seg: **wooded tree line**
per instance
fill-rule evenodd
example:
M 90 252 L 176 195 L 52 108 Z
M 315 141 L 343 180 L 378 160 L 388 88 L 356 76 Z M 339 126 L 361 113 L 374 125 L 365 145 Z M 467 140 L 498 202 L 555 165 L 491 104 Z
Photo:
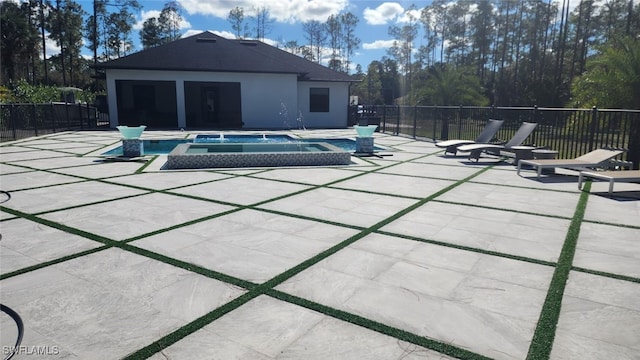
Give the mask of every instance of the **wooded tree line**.
M 0 14 L 2 61 L 0 74 L 2 78 L 1 84 L 23 79 L 32 84 L 41 84 L 87 88 L 97 83 L 91 78 L 93 72 L 90 65 L 129 54 L 133 48 L 133 30 L 136 20 L 135 14 L 142 9 L 137 0 L 93 0 L 92 13 L 88 13 L 74 0 L 30 0 L 18 3 L 7 1 L 0 2 Z M 145 47 L 155 46 L 179 38 L 180 9 L 176 2 L 167 2 L 158 18 L 150 18 L 144 23 L 139 35 Z M 61 51 L 53 55 L 47 54 L 48 42 L 50 38 Z M 81 56 L 83 46 L 89 49 L 93 55 L 91 59 Z
M 412 5 L 405 13 L 404 21 L 389 27 L 388 32 L 394 42 L 387 55 L 364 68 L 357 66 L 354 76 L 362 81 L 352 87 L 353 94 L 359 96 L 362 102 L 373 104 L 443 105 L 564 106 L 572 102 L 572 84 L 585 95 L 592 86 L 580 76 L 590 69 L 589 64 L 620 38 L 629 37 L 627 54 L 634 54 L 640 34 L 640 2 L 631 0 L 582 0 L 577 7 L 570 9 L 568 0 L 490 0 L 481 1 L 459 0 L 435 0 L 421 10 Z M 127 55 L 132 51 L 133 37 L 139 36 L 144 47 L 156 46 L 180 38 L 181 9 L 175 1 L 168 2 L 158 17 L 146 20 L 139 34 L 134 34 L 135 15 L 141 8 L 137 0 L 93 0 L 92 13 L 87 13 L 73 0 L 30 0 L 19 3 L 0 1 L 1 46 L 1 84 L 22 78 L 33 84 L 49 84 L 87 88 L 94 84 L 90 64 Z M 283 40 L 276 45 L 290 52 L 339 71 L 350 72 L 353 55 L 362 42 L 354 35 L 359 19 L 352 12 L 330 15 L 325 22 L 310 21 L 301 25 L 306 44 Z M 250 17 L 239 6 L 226 17 L 237 38 L 252 38 L 264 40 L 271 30 L 272 20 L 266 7 L 250 9 Z M 61 51 L 57 55 L 47 55 L 47 34 Z M 625 55 L 629 70 L 639 76 L 637 59 Z M 83 45 L 94 54 L 90 59 L 80 56 Z
M 412 105 L 484 105 L 489 104 L 505 106 L 564 106 L 572 101 L 572 85 L 587 69 L 588 61 L 603 52 L 604 48 L 625 37 L 636 39 L 640 36 L 640 3 L 629 0 L 583 0 L 571 11 L 568 0 L 500 0 L 496 1 L 434 0 L 432 4 L 420 10 L 412 6 L 407 13 L 407 22 L 389 27 L 389 33 L 395 40 L 386 57 L 369 65 L 365 73 L 360 69 L 357 75 L 363 80 L 356 88 L 356 92 L 368 103 L 389 104 L 399 97 L 401 103 Z M 635 76 L 640 75 L 639 62 L 635 59 Z M 628 46 L 638 46 L 638 41 L 629 41 Z
M 302 57 L 308 60 L 320 63 L 326 63 L 329 68 L 339 71 L 349 72 L 352 56 L 362 41 L 354 34 L 359 21 L 358 17 L 349 12 L 334 15 L 330 15 L 324 23 L 316 20 L 309 21 L 302 24 L 302 29 L 306 44 L 301 44 L 296 40 L 282 40 L 276 46 L 283 48 L 289 52 Z M 251 38 L 253 33 L 255 39 L 264 40 L 264 36 L 269 33 L 271 29 L 269 20 L 270 16 L 268 10 L 264 7 L 252 9 L 253 16 L 246 16 L 244 8 L 236 7 L 229 12 L 227 19 L 230 23 L 237 39 Z M 252 28 L 253 32 L 248 29 Z

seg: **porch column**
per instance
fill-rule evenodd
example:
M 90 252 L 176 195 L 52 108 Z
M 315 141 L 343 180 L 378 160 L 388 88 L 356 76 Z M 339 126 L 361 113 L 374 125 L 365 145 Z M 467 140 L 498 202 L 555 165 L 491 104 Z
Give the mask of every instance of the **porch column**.
M 107 97 L 109 113 L 110 128 L 115 129 L 119 124 L 117 103 L 116 84 L 116 80 L 112 77 L 107 77 Z
M 178 129 L 186 128 L 186 114 L 185 105 L 184 84 L 184 80 L 180 79 L 176 81 L 176 103 L 177 105 Z

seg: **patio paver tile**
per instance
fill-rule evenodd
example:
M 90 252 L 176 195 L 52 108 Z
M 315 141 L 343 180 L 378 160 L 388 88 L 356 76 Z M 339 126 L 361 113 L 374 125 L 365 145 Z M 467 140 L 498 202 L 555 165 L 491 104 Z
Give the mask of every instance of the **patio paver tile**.
M 619 200 L 601 196 L 590 196 L 585 213 L 585 220 L 615 224 L 636 226 L 640 226 L 640 202 L 636 197 L 636 200 L 629 198 Z M 615 191 L 623 191 L 622 187 L 617 186 L 625 184 L 616 184 Z M 636 194 L 640 189 L 637 184 L 630 184 L 636 186 Z
M 534 327 L 546 295 L 546 289 L 553 273 L 553 268 L 485 255 L 457 258 L 451 253 L 456 252 L 463 254 L 467 252 L 434 245 L 417 243 L 409 252 L 403 245 L 412 241 L 385 237 L 385 245 L 404 250 L 391 256 L 381 254 L 367 255 L 365 238 L 342 251 L 320 262 L 277 287 L 280 290 L 347 311 L 409 331 L 434 338 L 499 358 L 508 358 L 501 352 L 506 352 L 515 357 L 527 349 L 526 336 Z M 439 257 L 440 249 L 450 259 L 458 262 L 471 261 L 464 271 L 450 270 L 436 266 L 443 262 Z M 418 253 L 415 257 L 419 259 L 419 247 L 432 252 L 435 266 L 428 261 L 419 262 L 408 256 Z M 482 267 L 478 259 L 485 260 L 487 265 L 496 260 L 503 262 L 489 271 L 478 272 Z M 470 340 L 464 335 L 467 331 L 493 335 L 488 341 L 483 335 Z M 377 242 L 373 239 L 373 249 L 379 252 L 381 237 Z M 515 330 L 520 335 L 506 334 Z M 531 279 L 531 272 L 537 274 Z
M 635 350 L 637 354 L 640 350 L 640 345 L 637 340 L 640 338 L 640 311 L 631 310 L 626 308 L 619 307 L 604 303 L 600 303 L 570 296 L 563 296 L 562 308 L 558 325 L 558 329 L 571 332 L 573 334 L 598 341 L 617 345 L 626 348 Z
M 568 220 L 548 218 L 541 218 L 537 216 L 490 209 L 480 209 L 458 205 L 430 202 L 384 226 L 381 230 L 389 232 L 413 236 L 425 239 L 438 241 L 486 250 L 496 251 L 550 261 L 556 261 L 560 253 L 569 224 Z
M 573 214 L 580 195 L 576 194 L 525 188 L 518 188 L 503 186 L 472 183 L 465 183 L 454 189 L 439 197 L 438 200 L 498 208 L 499 209 L 520 211 L 571 218 Z
M 43 218 L 95 234 L 110 238 L 117 241 L 144 234 L 233 209 L 233 207 L 200 200 L 186 198 L 182 199 L 170 195 L 158 193 L 150 193 L 145 195 L 111 201 L 107 203 L 102 203 L 49 213 L 42 215 Z
M 371 226 L 405 208 L 416 201 L 405 199 L 338 189 L 321 188 L 311 192 L 307 192 L 271 202 L 260 206 L 262 208 L 277 210 L 305 216 L 315 217 L 320 219 L 359 226 Z
M 447 186 L 451 185 L 454 182 L 446 180 L 439 180 L 380 173 L 374 173 L 335 183 L 332 187 L 347 189 L 357 189 L 385 194 L 391 194 L 399 196 L 405 196 L 421 198 L 427 197 Z
M 313 185 L 321 185 L 335 181 L 346 177 L 355 175 L 353 172 L 338 168 L 291 168 L 289 169 L 274 169 L 253 175 L 256 177 L 272 180 L 276 180 L 296 182 Z
M 23 219 L 15 219 L 2 223 L 2 240 L 0 244 L 0 273 L 5 273 L 41 263 L 101 246 L 102 244 L 40 224 Z
M 550 358 L 556 360 L 582 360 L 586 359 L 595 360 L 609 360 L 613 359 L 620 360 L 637 360 L 639 350 L 614 344 L 609 342 L 599 340 L 579 335 L 570 330 L 559 328 L 557 330 Z
M 477 168 L 466 167 L 445 165 L 441 166 L 437 165 L 430 165 L 428 166 L 423 163 L 415 161 L 417 162 L 408 162 L 389 168 L 380 170 L 381 173 L 401 174 L 405 175 L 452 180 L 461 180 L 481 170 Z
M 184 270 L 146 258 L 119 250 L 111 249 L 35 271 L 3 281 L 3 303 L 18 311 L 29 329 L 38 332 L 55 343 L 23 343 L 24 346 L 49 345 L 74 354 L 80 358 L 109 359 L 122 356 L 169 332 L 241 294 L 241 290 Z M 175 309 L 176 304 L 190 303 L 190 309 Z
M 243 177 L 234 177 L 210 183 L 189 186 L 173 190 L 170 192 L 181 194 L 196 196 L 208 199 L 222 201 L 236 204 L 247 205 L 253 204 L 271 199 L 294 192 L 307 189 L 308 186 L 275 181 Z
M 48 186 L 69 183 L 79 182 L 84 180 L 75 177 L 45 172 L 35 171 L 27 171 L 13 174 L 9 174 L 3 173 L 2 182 L 2 190 L 11 192 L 13 191 L 38 187 Z
M 218 180 L 230 177 L 230 175 L 223 174 L 205 171 L 195 171 L 189 173 L 188 176 L 180 172 L 158 173 L 142 173 L 131 175 L 127 175 L 110 178 L 106 181 L 110 182 L 140 187 L 155 190 L 162 190 L 184 186 L 191 185 L 198 183 Z
M 132 196 L 144 193 L 144 191 L 134 189 L 127 187 L 94 182 L 78 182 L 78 183 L 59 185 L 16 192 L 11 193 L 12 201 L 2 204 L 8 208 L 28 213 L 36 213 L 82 205 L 87 203 L 103 201 L 121 197 Z
M 590 223 L 583 222 L 579 236 L 573 265 L 589 269 L 602 271 L 616 274 L 636 277 L 640 277 L 640 247 L 638 247 L 638 239 L 640 239 L 640 230 L 632 228 L 620 228 L 609 225 Z
M 103 245 L 91 233 L 117 241 L 141 236 L 122 248 L 138 247 L 160 254 L 147 257 L 113 247 L 4 278 L 0 283 L 2 302 L 18 311 L 29 328 L 22 346 L 59 346 L 60 354 L 46 358 L 120 358 L 146 346 L 247 291 L 171 264 L 186 262 L 258 284 L 282 274 L 347 239 L 358 239 L 276 285 L 276 290 L 327 306 L 412 333 L 416 339 L 428 338 L 495 359 L 525 359 L 556 267 L 543 264 L 557 261 L 581 195 L 572 176 L 549 176 L 539 181 L 515 175 L 515 166 L 487 157 L 474 164 L 463 157 L 442 157 L 432 143 L 376 133 L 376 144 L 394 146 L 393 156 L 360 158 L 349 167 L 173 171 L 160 170 L 167 157 L 160 156 L 150 163 L 99 163 L 96 156 L 109 146 L 119 146 L 121 135 L 116 131 L 60 132 L 0 146 L 3 184 L 16 186 L 2 206 L 1 272 L 5 273 Z M 572 270 L 565 291 L 551 359 L 638 359 L 640 323 L 637 240 L 640 205 L 633 194 L 638 184 L 620 184 L 621 193 L 610 196 L 601 193 L 602 183 L 593 183 L 572 266 L 603 273 L 598 275 Z M 151 357 L 203 358 L 209 357 L 267 359 L 444 358 L 441 354 L 349 322 L 299 306 L 285 294 L 281 301 L 261 294 Z M 38 218 L 12 219 L 11 209 L 36 214 L 43 219 L 88 232 L 87 239 L 31 222 Z M 479 175 L 396 219 L 391 217 L 429 195 L 480 171 Z M 299 137 L 354 137 L 353 130 L 291 130 Z M 16 336 L 15 326 L 7 316 L 0 318 L 1 340 Z M 196 135 L 173 131 L 147 131 L 145 137 L 162 139 Z M 56 182 L 70 174 L 96 180 L 66 184 Z M 52 152 L 97 149 L 85 157 Z M 51 170 L 48 176 L 19 166 Z M 391 221 L 381 228 L 366 229 L 382 221 Z M 249 207 L 219 205 L 219 200 Z M 359 174 L 364 174 L 351 180 L 337 181 Z M 212 200 L 194 200 L 190 195 Z M 318 186 L 336 181 L 331 187 Z

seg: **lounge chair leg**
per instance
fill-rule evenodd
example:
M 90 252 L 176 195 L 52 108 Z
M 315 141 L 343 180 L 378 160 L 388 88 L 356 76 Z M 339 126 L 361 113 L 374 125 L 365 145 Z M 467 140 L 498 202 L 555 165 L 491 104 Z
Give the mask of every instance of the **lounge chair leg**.
M 469 155 L 469 160 L 473 159 L 472 158 L 476 160 L 477 163 L 479 161 L 480 153 L 481 155 L 481 150 L 472 150 Z
M 521 167 L 521 161 L 518 161 L 517 166 L 517 173 L 518 177 L 520 175 Z
M 578 189 L 580 190 L 582 189 L 583 179 L 583 174 L 581 173 L 579 173 L 578 184 Z

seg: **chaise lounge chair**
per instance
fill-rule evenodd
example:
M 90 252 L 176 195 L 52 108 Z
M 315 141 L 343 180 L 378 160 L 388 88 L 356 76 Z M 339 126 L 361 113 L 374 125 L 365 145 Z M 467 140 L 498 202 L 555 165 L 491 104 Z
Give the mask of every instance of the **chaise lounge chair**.
M 456 156 L 459 146 L 467 144 L 482 143 L 489 143 L 502 125 L 504 121 L 502 120 L 494 120 L 490 119 L 483 130 L 480 134 L 475 141 L 471 140 L 458 140 L 456 139 L 440 141 L 435 144 L 436 146 L 441 148 L 445 148 L 444 154 L 451 153 Z
M 608 193 L 612 195 L 615 181 L 624 182 L 640 182 L 640 170 L 613 170 L 611 171 L 581 171 L 579 175 L 578 185 L 578 189 L 582 189 L 582 185 L 584 177 L 589 177 L 608 181 L 609 183 Z
M 519 160 L 517 167 L 517 172 L 519 176 L 523 164 L 531 166 L 537 169 L 537 177 L 540 177 L 543 169 L 548 168 L 565 168 L 577 170 L 601 166 L 601 164 L 624 152 L 621 150 L 615 150 L 597 149 L 573 159 L 548 159 L 526 160 Z
M 519 154 L 522 152 L 530 152 L 536 147 L 526 146 L 520 146 L 524 141 L 533 131 L 536 127 L 538 123 L 531 123 L 523 122 L 521 126 L 510 140 L 503 144 L 484 144 L 478 143 L 463 145 L 458 147 L 458 151 L 466 152 L 470 152 L 469 159 L 475 158 L 477 162 L 481 153 L 484 151 L 490 152 L 498 155 L 502 150 L 514 152 L 516 153 L 516 158 L 520 158 Z

